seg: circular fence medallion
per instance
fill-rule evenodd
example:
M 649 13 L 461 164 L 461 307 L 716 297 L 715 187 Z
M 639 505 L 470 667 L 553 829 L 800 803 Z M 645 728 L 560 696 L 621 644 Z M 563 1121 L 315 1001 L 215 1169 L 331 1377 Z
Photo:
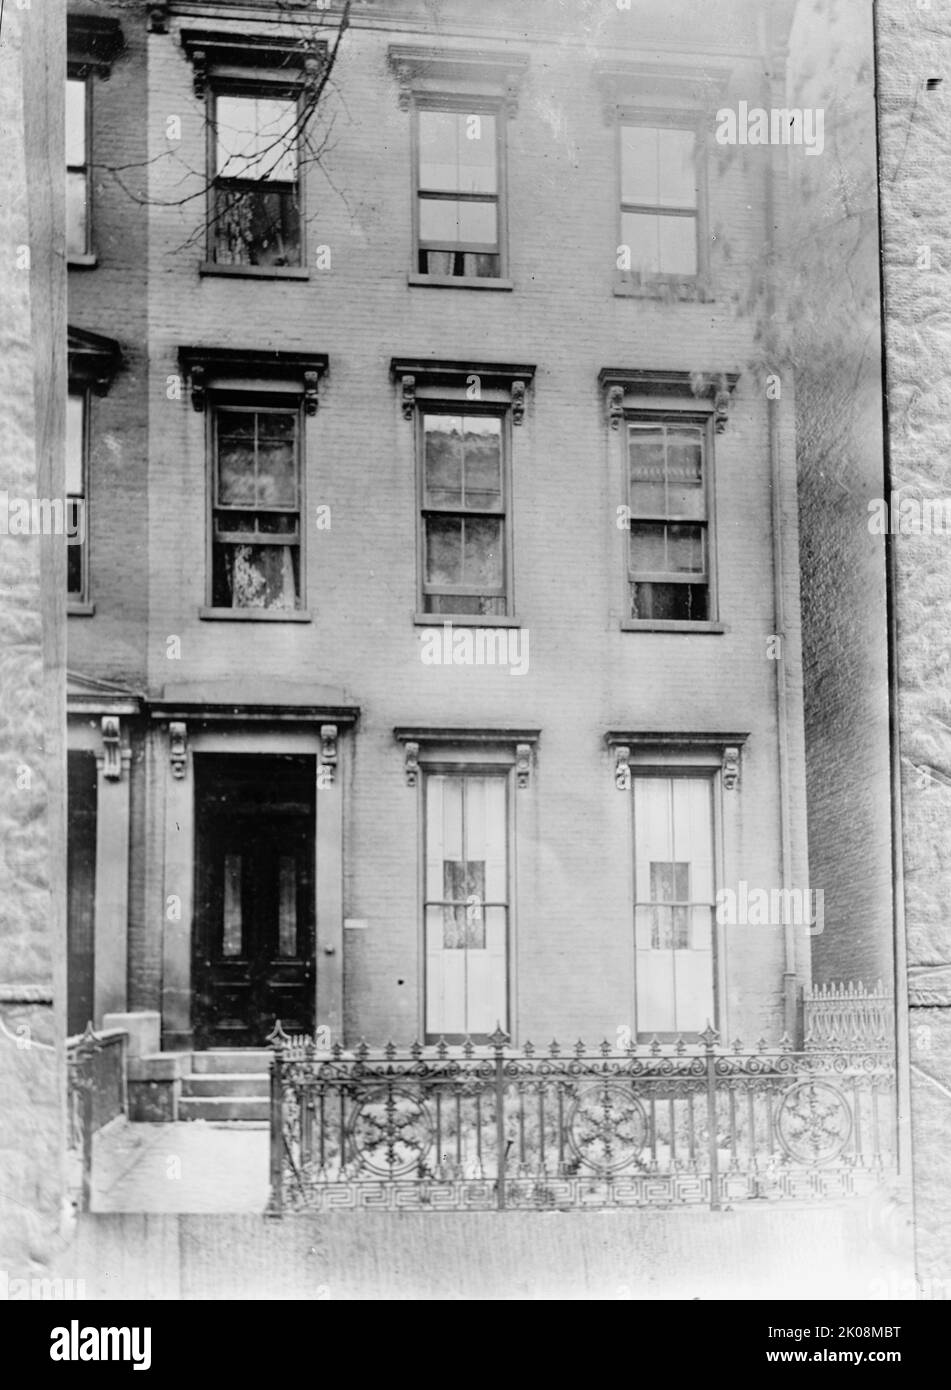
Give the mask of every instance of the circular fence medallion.
M 430 1149 L 432 1142 L 432 1128 L 427 1110 L 412 1093 L 394 1087 L 382 1086 L 372 1090 L 360 1100 L 352 1115 L 349 1127 L 349 1137 L 352 1150 L 366 1168 L 375 1174 L 389 1178 L 403 1176 L 416 1170 Z
M 647 1132 L 646 1116 L 640 1103 L 627 1087 L 617 1082 L 600 1082 L 583 1086 L 579 1091 L 568 1118 L 568 1140 L 576 1157 L 587 1167 L 601 1173 L 617 1172 L 633 1163 L 643 1147 Z
M 794 1084 L 784 1095 L 777 1114 L 776 1127 L 780 1141 L 787 1154 L 796 1161 L 811 1164 L 827 1163 L 840 1156 L 849 1141 L 852 1128 L 852 1119 L 847 1102 L 839 1090 L 828 1082 L 805 1080 Z

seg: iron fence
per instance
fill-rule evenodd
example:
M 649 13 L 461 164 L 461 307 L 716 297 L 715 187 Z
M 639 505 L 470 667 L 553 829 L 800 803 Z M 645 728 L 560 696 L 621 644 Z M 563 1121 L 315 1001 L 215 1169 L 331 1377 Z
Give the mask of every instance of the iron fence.
M 91 1193 L 93 1136 L 98 1129 L 120 1114 L 127 1113 L 127 1033 L 117 1030 L 96 1034 L 90 1021 L 83 1035 L 67 1040 L 68 1111 L 67 1116 L 68 1147 L 78 1152 L 81 1163 L 80 1208 L 89 1211 Z
M 894 1062 L 884 1049 L 793 1051 L 791 1044 L 722 1047 L 709 1027 L 697 1045 L 657 1043 L 616 1052 L 610 1045 L 512 1049 L 498 1029 L 487 1047 L 447 1045 L 319 1050 L 310 1037 L 286 1037 L 278 1023 L 272 1035 L 270 1212 L 344 1208 L 461 1210 L 626 1207 L 704 1203 L 715 1209 L 738 1201 L 850 1196 L 875 1188 L 896 1165 Z

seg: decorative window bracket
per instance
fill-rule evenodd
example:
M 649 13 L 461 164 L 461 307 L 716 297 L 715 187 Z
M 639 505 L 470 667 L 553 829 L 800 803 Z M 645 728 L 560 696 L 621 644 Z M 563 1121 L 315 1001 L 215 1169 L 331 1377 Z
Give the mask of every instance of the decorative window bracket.
M 396 727 L 393 735 L 403 746 L 407 786 L 414 787 L 418 784 L 421 758 L 437 765 L 460 757 L 476 766 L 481 765 L 480 757 L 502 769 L 514 767 L 517 788 L 524 789 L 530 785 L 534 749 L 541 733 L 536 729 L 464 729 L 427 726 L 414 728 Z
M 185 722 L 171 721 L 169 725 L 169 757 L 172 774 L 175 779 L 180 780 L 185 779 L 187 764 L 187 731 Z
M 85 14 L 67 14 L 67 70 L 70 77 L 83 78 L 93 73 L 104 81 L 109 79 L 113 63 L 123 53 L 125 46 L 121 26 L 117 19 Z
M 511 408 L 512 425 L 520 426 L 524 419 L 527 388 L 534 379 L 535 365 L 407 358 L 392 358 L 391 375 L 400 384 L 403 419 L 412 420 L 420 397 L 417 392 L 426 392 L 434 399 L 459 401 L 461 408 L 467 400 L 474 399 Z M 476 396 L 469 394 L 475 386 Z
M 120 719 L 116 716 L 107 715 L 101 718 L 102 746 L 102 774 L 107 780 L 116 781 L 121 779 L 123 762 L 120 735 Z
M 181 45 L 193 69 L 193 87 L 196 97 L 203 98 L 210 82 L 218 76 L 231 79 L 235 69 L 247 69 L 249 77 L 271 84 L 282 81 L 286 85 L 313 84 L 327 62 L 328 46 L 326 40 L 260 35 L 252 37 L 218 31 L 188 29 L 181 32 Z
M 748 737 L 748 733 L 669 733 L 653 731 L 617 731 L 606 734 L 605 739 L 614 756 L 614 782 L 619 791 L 630 790 L 632 771 L 639 766 L 647 768 L 686 766 L 720 770 L 724 790 L 733 792 L 740 784 L 741 750 Z
M 500 98 L 508 115 L 516 115 L 518 108 L 520 87 L 529 63 L 528 55 L 522 53 L 484 50 L 467 50 L 395 44 L 388 48 L 388 62 L 398 81 L 398 103 L 401 111 L 409 110 L 414 95 L 438 91 L 473 92 L 475 100 L 479 95 Z
M 321 748 L 320 753 L 320 765 L 326 783 L 332 785 L 338 758 L 337 744 L 338 728 L 337 724 L 321 724 L 320 729 Z
M 725 430 L 733 394 L 740 375 L 734 372 L 696 372 L 605 367 L 599 374 L 599 383 L 605 394 L 606 410 L 611 429 L 618 430 L 626 409 L 635 409 L 645 397 L 671 401 L 675 409 L 700 408 L 712 416 L 716 433 L 721 434 Z
M 314 416 L 318 407 L 318 388 L 320 376 L 328 370 L 327 354 L 196 347 L 180 347 L 179 362 L 189 382 L 192 405 L 196 412 L 205 411 L 208 391 L 214 389 L 254 389 L 254 385 L 267 383 L 268 388 L 302 396 L 306 414 Z
M 68 376 L 71 389 L 88 388 L 98 395 L 105 395 L 122 364 L 121 350 L 118 343 L 111 339 L 69 325 L 68 330 Z

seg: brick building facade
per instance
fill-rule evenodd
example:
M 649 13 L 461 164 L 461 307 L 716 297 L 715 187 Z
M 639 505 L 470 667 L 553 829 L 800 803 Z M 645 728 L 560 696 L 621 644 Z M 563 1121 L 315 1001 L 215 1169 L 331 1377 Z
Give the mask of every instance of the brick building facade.
M 70 600 L 70 1029 L 113 1012 L 160 1012 L 164 1050 L 261 1045 L 274 1017 L 343 1042 L 484 1037 L 498 1024 L 516 1040 L 697 1036 L 710 1021 L 725 1037 L 794 1036 L 811 971 L 809 922 L 716 921 L 719 891 L 808 889 L 794 390 L 769 391 L 750 300 L 766 244 L 781 262 L 787 215 L 786 150 L 724 151 L 713 138 L 719 107 L 783 104 L 782 22 L 767 35 L 747 0 L 725 6 L 585 5 L 567 32 L 543 4 L 356 3 L 310 126 L 320 159 L 310 158 L 302 124 L 337 36 L 339 5 L 304 23 L 265 7 L 171 3 L 139 12 L 77 3 L 70 30 L 72 101 L 86 105 L 86 148 L 70 155 L 74 225 L 69 281 L 71 411 L 89 528 Z

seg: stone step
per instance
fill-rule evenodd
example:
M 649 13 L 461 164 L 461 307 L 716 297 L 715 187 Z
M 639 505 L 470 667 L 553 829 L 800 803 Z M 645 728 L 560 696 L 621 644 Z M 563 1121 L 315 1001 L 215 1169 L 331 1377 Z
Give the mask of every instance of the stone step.
M 269 1049 L 212 1049 L 192 1052 L 192 1074 L 253 1073 L 265 1073 L 269 1071 L 271 1053 Z
M 179 1101 L 179 1119 L 183 1121 L 195 1120 L 216 1121 L 269 1121 L 269 1101 L 255 1097 L 182 1097 Z
M 270 1093 L 270 1079 L 268 1075 L 260 1072 L 246 1073 L 232 1073 L 193 1073 L 182 1078 L 182 1095 L 186 1097 L 216 1097 L 224 1099 L 243 1097 L 268 1098 Z

